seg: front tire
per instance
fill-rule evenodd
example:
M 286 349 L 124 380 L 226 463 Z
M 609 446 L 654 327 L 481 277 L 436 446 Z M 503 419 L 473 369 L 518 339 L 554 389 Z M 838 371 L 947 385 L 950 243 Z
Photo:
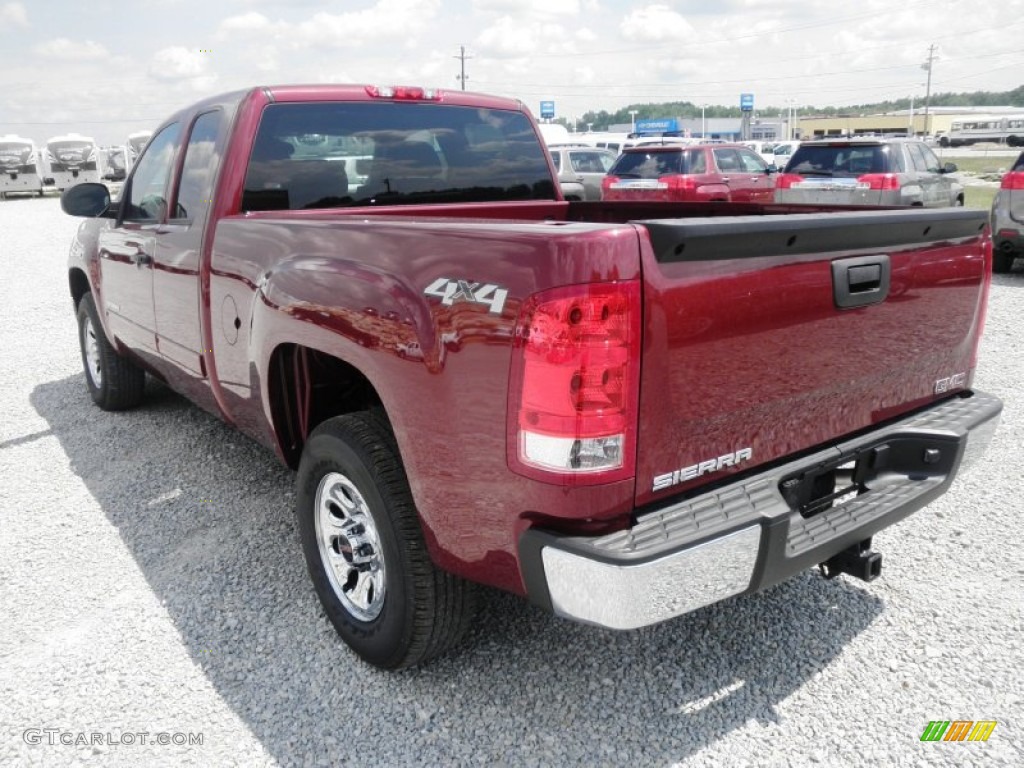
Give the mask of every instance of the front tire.
M 341 638 L 364 660 L 385 670 L 412 666 L 442 654 L 461 639 L 474 615 L 475 586 L 434 566 L 428 554 L 409 487 L 392 434 L 382 418 L 363 412 L 328 419 L 314 430 L 305 444 L 298 471 L 297 486 L 298 527 L 309 574 L 325 611 Z
M 120 355 L 107 340 L 91 293 L 87 293 L 80 299 L 77 313 L 80 346 L 87 387 L 94 402 L 103 410 L 112 411 L 126 410 L 137 406 L 143 398 L 145 379 L 145 372 L 129 359 Z
M 993 273 L 1007 273 L 1011 271 L 1017 255 L 1013 252 L 995 252 L 993 255 Z

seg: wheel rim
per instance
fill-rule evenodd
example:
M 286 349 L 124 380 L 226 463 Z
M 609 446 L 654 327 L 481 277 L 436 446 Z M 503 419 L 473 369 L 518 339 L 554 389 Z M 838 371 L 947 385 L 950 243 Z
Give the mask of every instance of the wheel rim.
M 315 523 L 317 543 L 324 569 L 335 593 L 347 611 L 354 617 L 364 622 L 374 620 L 382 612 L 385 596 L 385 566 L 377 528 L 365 499 L 353 483 L 342 473 L 329 473 L 322 478 L 317 489 L 315 504 Z
M 98 389 L 102 386 L 102 375 L 99 345 L 96 330 L 90 318 L 86 317 L 82 332 L 82 340 L 86 371 L 93 386 Z

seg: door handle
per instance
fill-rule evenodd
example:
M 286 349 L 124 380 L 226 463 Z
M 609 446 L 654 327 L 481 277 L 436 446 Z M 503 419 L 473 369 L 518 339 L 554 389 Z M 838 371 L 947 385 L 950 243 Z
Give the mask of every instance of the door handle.
M 152 265 L 153 261 L 152 257 L 145 249 L 142 243 L 134 241 L 126 241 L 125 245 L 136 250 L 129 255 L 129 259 L 139 268 Z
M 841 259 L 832 262 L 833 289 L 835 305 L 840 309 L 858 307 L 881 302 L 887 297 L 890 288 L 891 268 L 888 254 L 879 255 Z

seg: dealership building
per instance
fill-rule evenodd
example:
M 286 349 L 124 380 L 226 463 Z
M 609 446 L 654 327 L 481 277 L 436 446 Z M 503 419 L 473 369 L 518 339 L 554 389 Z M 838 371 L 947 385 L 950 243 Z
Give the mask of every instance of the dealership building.
M 752 115 L 744 137 L 743 118 L 708 118 L 670 117 L 636 121 L 635 132 L 644 135 L 677 135 L 686 137 L 720 139 L 731 141 L 745 140 L 781 141 L 789 138 L 806 139 L 861 134 L 934 135 L 948 132 L 953 121 L 982 115 L 996 115 L 1022 112 L 1020 107 L 999 106 L 995 107 L 930 107 L 926 117 L 923 109 L 894 111 L 874 114 L 852 113 L 825 116 L 797 115 L 790 126 L 785 116 L 766 118 Z M 634 129 L 627 123 L 609 126 L 609 131 L 627 133 Z

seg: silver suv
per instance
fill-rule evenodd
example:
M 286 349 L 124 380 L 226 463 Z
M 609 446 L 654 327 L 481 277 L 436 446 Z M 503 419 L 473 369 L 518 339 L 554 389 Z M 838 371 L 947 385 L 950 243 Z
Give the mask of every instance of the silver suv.
M 950 175 L 958 169 L 954 163 L 943 163 L 923 141 L 908 139 L 875 137 L 871 138 L 849 138 L 806 141 L 796 148 L 776 182 L 775 202 L 793 204 L 942 207 L 964 205 L 964 188 Z
M 1009 172 L 1003 176 L 1000 187 L 994 199 L 992 209 L 992 227 L 994 243 L 993 264 L 993 271 L 998 273 L 1009 272 L 1018 256 L 1024 256 L 1024 152 L 1022 152 Z
M 553 146 L 550 150 L 558 175 L 563 197 L 568 200 L 577 200 L 596 201 L 601 199 L 601 190 L 602 180 L 618 156 L 614 152 L 582 145 L 580 146 Z

